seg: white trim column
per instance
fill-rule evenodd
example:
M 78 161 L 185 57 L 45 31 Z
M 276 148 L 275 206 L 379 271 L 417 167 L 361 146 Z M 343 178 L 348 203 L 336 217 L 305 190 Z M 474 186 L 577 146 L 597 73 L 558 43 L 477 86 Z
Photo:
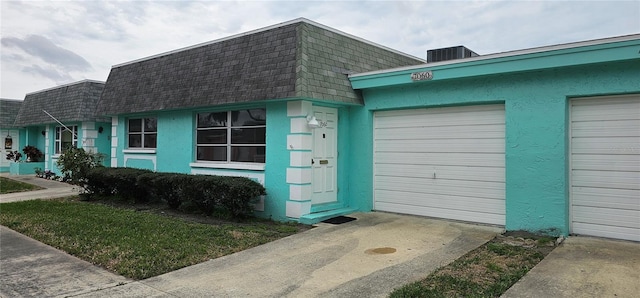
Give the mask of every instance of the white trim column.
M 43 170 L 51 170 L 51 165 L 50 164 L 52 160 L 51 156 L 50 135 L 50 129 L 51 129 L 50 125 L 46 125 L 45 132 L 45 149 L 44 147 L 45 153 L 44 151 L 45 157 L 45 169 Z M 55 148 L 54 151 L 55 153 Z
M 111 136 L 111 167 L 118 167 L 117 149 L 118 145 L 118 138 L 117 134 L 118 124 L 119 121 L 118 116 L 113 116 L 112 119 L 112 123 L 111 127 L 112 131 Z
M 303 215 L 309 214 L 311 209 L 311 194 L 312 170 L 311 166 L 312 152 L 312 131 L 308 128 L 306 117 L 312 113 L 313 106 L 311 102 L 305 101 L 294 101 L 287 103 L 287 115 L 290 120 L 290 132 L 287 136 L 287 150 L 289 151 L 290 159 L 289 166 L 286 171 L 286 181 L 289 186 L 289 197 L 286 203 L 286 217 L 299 218 Z

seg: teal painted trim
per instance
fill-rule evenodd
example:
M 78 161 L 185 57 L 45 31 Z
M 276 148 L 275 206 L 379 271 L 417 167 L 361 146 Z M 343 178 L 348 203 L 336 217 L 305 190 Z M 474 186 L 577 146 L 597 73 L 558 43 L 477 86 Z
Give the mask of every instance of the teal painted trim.
M 8 173 L 10 171 L 10 167 L 8 166 L 3 166 L 1 167 L 0 168 L 0 173 Z
M 591 64 L 635 60 L 640 59 L 638 55 L 638 46 L 640 46 L 640 39 L 628 41 L 587 46 L 567 49 L 555 50 L 487 59 L 482 57 L 466 59 L 459 62 L 453 61 L 442 63 L 427 64 L 423 67 L 379 73 L 368 75 L 350 77 L 353 89 L 363 89 L 406 84 L 429 84 L 436 81 L 517 72 L 523 72 L 573 66 L 582 66 Z M 432 71 L 434 79 L 414 82 L 410 79 L 412 72 Z
M 314 205 L 311 206 L 311 213 L 316 213 L 331 210 L 345 208 L 344 203 L 340 202 L 342 200 L 339 200 L 339 202 Z

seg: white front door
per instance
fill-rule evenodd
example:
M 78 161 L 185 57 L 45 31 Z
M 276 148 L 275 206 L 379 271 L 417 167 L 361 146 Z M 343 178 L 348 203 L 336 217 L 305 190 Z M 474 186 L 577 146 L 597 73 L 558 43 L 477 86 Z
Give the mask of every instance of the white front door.
M 321 107 L 314 107 L 314 115 L 321 126 L 313 130 L 313 157 L 312 162 L 313 174 L 312 187 L 313 191 L 312 198 L 312 204 L 320 204 L 337 202 L 337 123 L 338 119 L 337 114 L 337 109 Z

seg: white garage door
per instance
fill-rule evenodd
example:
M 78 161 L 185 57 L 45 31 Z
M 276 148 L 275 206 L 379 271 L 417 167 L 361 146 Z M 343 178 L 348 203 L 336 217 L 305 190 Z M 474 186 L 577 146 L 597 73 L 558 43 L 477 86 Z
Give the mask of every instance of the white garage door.
M 503 105 L 454 107 L 387 111 L 382 111 L 374 113 L 374 209 L 378 210 L 492 224 L 505 225 L 505 121 Z
M 640 241 L 640 95 L 626 95 L 628 96 L 605 97 L 586 99 L 576 99 L 571 102 L 571 212 L 573 233 L 622 239 Z

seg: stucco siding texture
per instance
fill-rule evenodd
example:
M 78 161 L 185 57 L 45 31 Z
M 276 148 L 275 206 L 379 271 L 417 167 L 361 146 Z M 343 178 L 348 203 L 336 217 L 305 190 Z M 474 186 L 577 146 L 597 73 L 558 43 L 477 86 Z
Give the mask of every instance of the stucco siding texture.
M 131 63 L 113 67 L 109 75 L 98 109 L 98 114 L 109 115 L 204 107 L 277 99 L 302 98 L 361 104 L 363 99 L 351 87 L 346 74 L 419 64 L 423 61 L 378 47 L 306 22 L 301 21 L 286 25 L 202 45 Z
M 105 119 L 96 117 L 96 105 L 104 87 L 104 83 L 86 80 L 80 82 L 38 92 L 27 94 L 15 120 L 15 126 L 25 126 L 55 123 L 55 120 L 45 114 L 43 110 L 47 111 L 58 120 L 63 122 L 70 121 L 101 121 Z
M 23 102 L 23 101 L 11 99 L 6 99 L 2 98 L 4 99 L 0 99 L 0 127 L 7 128 L 14 127 L 14 123 L 17 115 Z

